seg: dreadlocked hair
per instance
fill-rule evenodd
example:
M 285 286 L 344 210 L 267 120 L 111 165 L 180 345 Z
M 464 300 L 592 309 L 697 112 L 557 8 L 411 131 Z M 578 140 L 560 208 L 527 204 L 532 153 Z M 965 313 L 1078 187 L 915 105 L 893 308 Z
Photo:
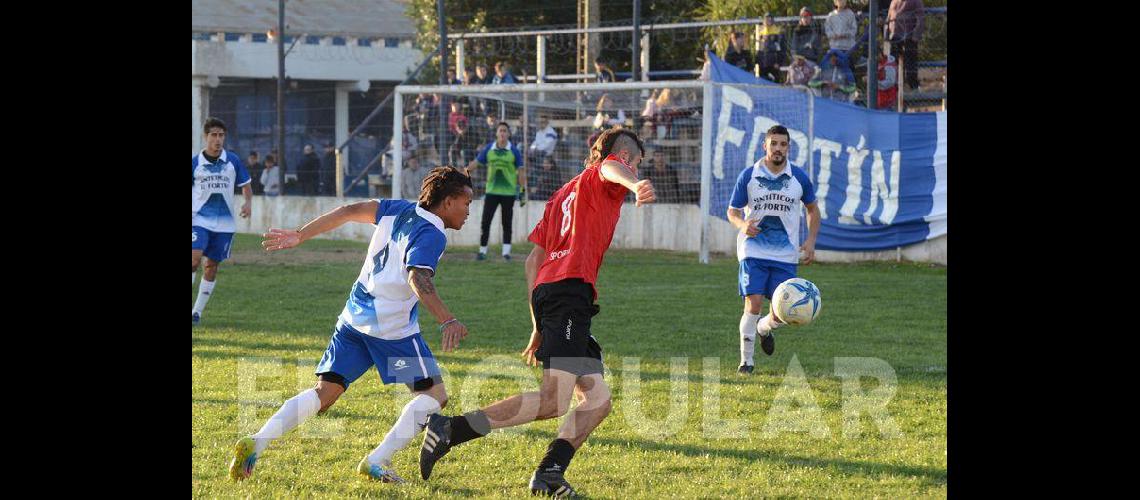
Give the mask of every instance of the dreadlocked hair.
M 644 147 L 643 143 L 637 135 L 633 131 L 622 128 L 612 128 L 602 132 L 593 143 L 586 164 L 591 165 L 599 163 L 607 157 L 613 152 L 615 146 L 623 136 L 627 137 L 632 143 L 638 147 L 641 155 L 644 155 Z
M 425 178 L 422 184 L 418 203 L 421 208 L 428 209 L 436 206 L 447 198 L 462 193 L 465 186 L 474 189 L 470 177 L 454 167 L 450 166 L 440 166 L 431 170 Z

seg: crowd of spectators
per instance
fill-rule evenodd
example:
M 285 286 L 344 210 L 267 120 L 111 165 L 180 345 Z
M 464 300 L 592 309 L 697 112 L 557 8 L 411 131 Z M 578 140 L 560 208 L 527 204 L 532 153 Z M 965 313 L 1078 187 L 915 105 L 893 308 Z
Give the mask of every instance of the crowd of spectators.
M 905 84 L 908 91 L 918 89 L 918 45 L 924 30 L 924 6 L 921 0 L 892 0 L 879 17 L 882 25 L 882 50 L 867 50 L 865 29 L 860 33 L 859 18 L 845 0 L 833 0 L 834 9 L 818 20 L 806 5 L 800 9 L 798 23 L 787 32 L 766 13 L 757 33 L 756 54 L 750 51 L 746 34 L 738 31 L 731 32 L 722 58 L 728 63 L 775 83 L 811 88 L 818 96 L 849 102 L 859 99 L 859 84 L 854 70 L 859 61 L 871 59 L 876 62 L 874 73 L 867 74 L 878 82 L 876 102 L 880 108 L 893 108 L 898 98 L 900 84 Z M 903 64 L 904 83 L 898 81 L 900 57 Z

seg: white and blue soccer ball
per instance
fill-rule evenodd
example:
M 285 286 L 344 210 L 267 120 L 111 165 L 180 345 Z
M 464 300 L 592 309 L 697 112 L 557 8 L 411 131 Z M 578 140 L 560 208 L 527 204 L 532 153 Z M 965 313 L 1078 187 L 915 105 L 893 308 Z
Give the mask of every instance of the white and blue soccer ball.
M 811 282 L 801 278 L 792 278 L 781 283 L 776 289 L 772 297 L 772 310 L 780 321 L 792 325 L 806 325 L 812 322 L 819 314 L 822 304 L 820 290 Z

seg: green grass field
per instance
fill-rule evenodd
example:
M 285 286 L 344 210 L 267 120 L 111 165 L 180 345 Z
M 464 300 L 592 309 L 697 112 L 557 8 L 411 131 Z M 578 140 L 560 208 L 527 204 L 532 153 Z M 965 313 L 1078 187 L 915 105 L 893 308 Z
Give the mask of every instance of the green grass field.
M 756 349 L 757 372 L 749 377 L 736 374 L 741 301 L 736 292 L 736 259 L 718 255 L 711 265 L 699 265 L 694 254 L 610 250 L 599 276 L 601 313 L 594 319 L 593 332 L 603 347 L 615 409 L 577 453 L 566 475 L 581 495 L 596 498 L 703 497 L 945 497 L 946 491 L 946 268 L 915 264 L 818 264 L 800 267 L 800 276 L 818 284 L 825 302 L 814 325 L 777 329 L 776 353 L 769 357 Z M 226 472 L 233 442 L 256 431 L 284 400 L 313 385 L 313 371 L 362 264 L 366 243 L 313 240 L 297 249 L 266 256 L 252 235 L 238 235 L 200 326 L 193 328 L 192 489 L 194 497 L 520 497 L 528 495 L 527 481 L 557 429 L 558 419 L 502 431 L 456 448 L 437 465 L 429 483 L 420 480 L 416 463 L 422 436 L 395 456 L 395 465 L 408 484 L 396 486 L 367 481 L 354 473 L 357 462 L 379 443 L 409 398 L 405 386 L 383 386 L 374 370 L 362 377 L 329 411 L 273 443 L 259 461 L 252 477 L 242 483 L 230 483 Z M 472 260 L 473 248 L 449 248 L 435 280 L 442 297 L 471 334 L 453 353 L 441 353 L 435 320 L 424 310 L 420 317 L 425 337 L 443 367 L 450 400 L 445 415 L 468 411 L 523 390 L 537 390 L 541 370 L 524 366 L 518 355 L 531 333 L 522 262 L 529 245 L 519 244 L 514 262 Z M 870 375 L 846 378 L 866 393 L 895 390 L 885 407 L 898 432 L 884 436 L 868 411 L 845 421 L 845 411 L 871 400 L 846 390 L 836 367 L 853 363 L 843 358 L 873 358 L 859 366 L 888 366 L 898 385 Z

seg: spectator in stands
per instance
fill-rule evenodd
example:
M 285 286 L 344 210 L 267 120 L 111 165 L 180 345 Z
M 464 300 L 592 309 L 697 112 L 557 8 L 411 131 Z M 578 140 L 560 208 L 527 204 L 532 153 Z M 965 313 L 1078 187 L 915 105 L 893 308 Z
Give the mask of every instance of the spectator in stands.
M 821 37 L 819 27 L 812 22 L 812 12 L 805 6 L 800 9 L 800 18 L 799 23 L 793 30 L 791 41 L 791 46 L 793 55 L 801 55 L 814 64 L 818 62 L 822 45 Z
M 817 95 L 841 101 L 848 102 L 852 101 L 856 89 L 854 80 L 849 71 L 843 71 L 842 65 L 838 60 L 838 54 L 830 53 L 826 56 L 830 59 L 829 63 L 816 73 L 815 79 L 810 82 L 809 86 L 817 91 Z
M 336 156 L 334 146 L 331 142 L 326 142 L 324 146 L 324 154 L 321 159 L 321 164 L 319 178 L 319 194 L 323 196 L 335 196 L 335 190 Z
M 645 106 L 640 115 L 646 122 L 655 122 L 658 114 L 658 109 L 656 103 L 659 89 L 653 89 L 650 96 L 646 101 Z
M 315 152 L 313 144 L 305 144 L 303 150 L 303 157 L 297 169 L 298 182 L 300 186 L 302 195 L 309 196 L 315 196 L 318 192 L 318 185 L 319 181 L 318 177 L 321 164 L 320 159 Z
M 756 58 L 756 63 L 759 67 L 760 76 L 774 82 L 779 82 L 781 73 L 779 68 L 786 63 L 785 49 L 786 45 L 785 38 L 780 27 L 774 23 L 773 18 L 770 14 L 766 13 L 763 20 L 763 24 L 760 31 L 760 48 Z
M 593 125 L 594 130 L 601 130 L 610 128 L 616 126 L 624 126 L 626 119 L 623 109 L 618 108 L 616 117 L 612 117 L 609 113 L 613 108 L 612 100 L 608 94 L 603 94 L 599 100 L 596 107 L 597 113 Z
M 478 145 L 481 146 L 496 139 L 496 129 L 498 121 L 496 114 L 492 112 L 488 112 L 485 116 L 483 123 L 484 127 L 481 127 L 483 133 L 479 136 L 481 139 Z
M 466 127 L 466 123 L 469 119 L 463 114 L 461 102 L 456 101 L 450 102 L 450 111 L 448 121 L 448 130 L 453 136 L 458 134 L 457 125 L 460 121 L 464 122 L 464 127 Z
M 528 169 L 529 176 L 528 185 L 530 188 L 529 198 L 537 200 L 545 200 L 549 199 L 553 192 L 560 188 L 566 179 L 562 171 L 558 168 L 555 160 L 553 156 L 543 156 L 541 160 L 538 164 L 539 168 Z
M 472 82 L 475 84 L 488 84 L 492 83 L 492 79 L 488 73 L 488 66 L 484 63 L 479 63 L 476 67 L 476 79 Z
M 449 149 L 449 164 L 454 165 L 461 165 L 466 163 L 469 158 L 473 158 L 474 154 L 474 150 L 469 139 L 469 122 L 467 119 L 457 122 L 457 133 L 454 140 Z
M 793 63 L 787 67 L 787 74 L 786 85 L 793 86 L 807 86 L 818 72 L 819 68 L 814 62 L 810 61 L 804 56 L 800 54 L 796 54 L 793 58 Z
M 404 161 L 406 161 L 417 147 L 419 142 L 411 126 L 411 122 L 413 115 L 405 115 L 403 131 L 403 137 L 401 149 Z M 396 147 L 396 138 L 394 135 L 390 142 L 389 147 L 385 152 L 381 164 L 381 175 L 385 177 L 391 178 L 394 172 L 394 168 L 393 151 Z
M 542 159 L 553 155 L 558 141 L 558 135 L 555 129 L 549 122 L 549 118 L 544 114 L 539 114 L 538 119 L 538 125 L 533 142 L 530 145 L 528 149 L 528 161 L 533 164 L 541 164 Z
M 681 201 L 680 184 L 676 170 L 668 164 L 664 152 L 661 148 L 655 148 L 652 153 L 650 162 L 642 162 L 639 178 L 651 180 L 658 197 L 657 203 L 677 203 Z
M 264 168 L 263 164 L 259 161 L 259 153 L 256 151 L 251 151 L 248 156 L 247 160 L 246 167 L 251 179 L 260 179 L 260 173 Z M 254 182 L 251 184 L 252 190 L 252 194 L 257 195 L 263 194 L 263 187 L 260 182 Z
M 462 83 L 456 76 L 456 72 L 452 69 L 447 69 L 445 79 L 448 85 L 461 85 Z
M 917 64 L 918 60 L 918 42 L 921 38 L 924 30 L 924 6 L 922 0 L 892 0 L 888 10 L 886 31 L 885 36 L 891 42 L 893 51 L 892 55 L 897 57 L 900 52 L 903 60 L 905 85 L 911 90 L 916 89 L 919 85 Z
M 400 196 L 405 199 L 413 198 L 418 195 L 422 187 L 423 181 L 430 169 L 419 164 L 425 150 L 429 150 L 432 148 L 421 148 L 417 150 L 415 155 L 406 162 L 406 167 L 403 169 L 401 177 L 401 189 Z
M 855 46 L 858 29 L 856 17 L 853 11 L 847 7 L 847 0 L 834 0 L 835 9 L 829 14 L 824 27 L 829 43 L 829 49 L 821 62 L 822 69 L 826 71 L 829 67 L 837 61 L 847 80 L 854 82 L 855 78 L 851 69 L 849 58 L 849 51 Z
M 495 75 L 491 82 L 494 84 L 513 84 L 518 83 L 514 75 L 510 71 L 510 63 L 503 61 L 495 63 Z
M 730 43 L 724 55 L 723 60 L 727 63 L 737 67 L 745 71 L 752 72 L 753 68 L 753 57 L 750 51 L 746 48 L 743 32 L 735 31 L 730 34 Z
M 259 181 L 263 188 L 264 195 L 269 196 L 278 196 L 280 193 L 280 170 L 276 163 L 275 155 L 271 154 L 267 154 L 265 158 L 265 168 L 261 173 L 259 177 Z
M 464 73 L 461 84 L 464 85 L 468 85 L 475 84 L 475 77 L 474 70 L 469 67 L 464 69 Z
M 884 50 L 880 51 L 878 64 L 877 109 L 897 109 L 898 91 L 897 62 L 894 56 L 890 55 L 891 42 L 884 42 Z
M 462 160 L 466 144 L 466 136 L 469 126 L 469 120 L 466 115 L 462 113 L 462 105 L 458 100 L 451 102 L 451 111 L 449 115 L 448 126 L 449 135 L 448 146 L 449 164 L 454 165 L 460 165 L 465 164 Z
M 597 83 L 612 83 L 617 82 L 616 77 L 613 71 L 606 62 L 599 58 L 595 60 L 596 78 Z

